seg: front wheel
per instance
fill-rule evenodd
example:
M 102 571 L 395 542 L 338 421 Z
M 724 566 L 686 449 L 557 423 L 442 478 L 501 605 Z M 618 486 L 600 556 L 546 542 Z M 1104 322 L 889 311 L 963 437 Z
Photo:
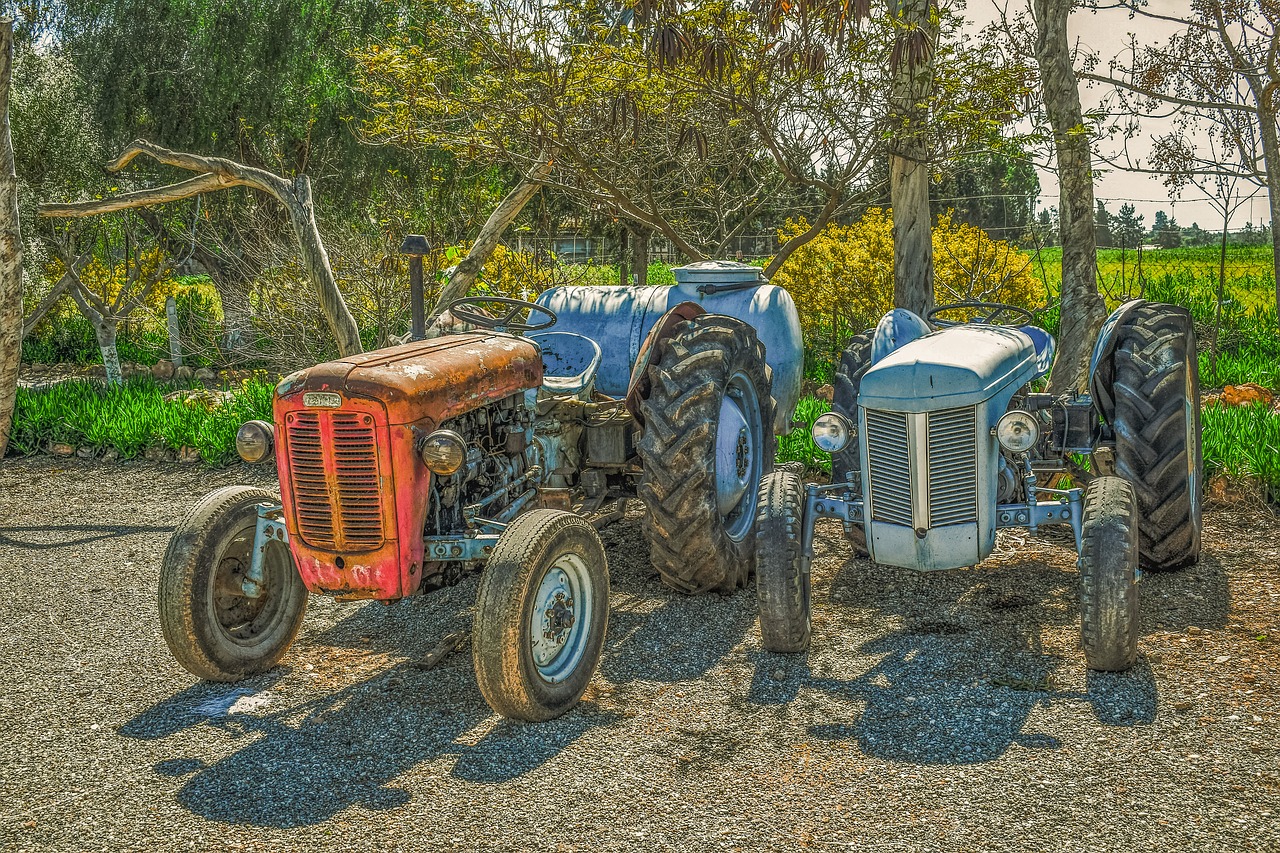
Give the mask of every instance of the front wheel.
M 578 515 L 556 510 L 534 510 L 511 522 L 497 543 L 480 579 L 473 636 L 473 658 L 479 689 L 492 709 L 507 718 L 542 722 L 562 715 L 579 701 L 598 665 L 607 628 L 609 583 L 605 552 L 595 529 Z
M 236 681 L 272 668 L 289 648 L 301 625 L 308 594 L 286 545 L 271 541 L 264 555 L 264 575 L 261 594 L 251 599 L 241 588 L 251 562 L 259 503 L 279 504 L 279 497 L 262 489 L 232 485 L 212 492 L 199 502 L 180 523 L 171 538 L 160 569 L 159 612 L 163 635 L 173 655 L 185 669 L 206 680 L 225 682 Z
M 1089 669 L 1104 671 L 1123 671 L 1132 667 L 1136 659 L 1139 624 L 1138 574 L 1139 542 L 1135 513 L 1136 503 L 1132 485 L 1120 477 L 1102 476 L 1091 481 L 1085 491 L 1083 511 L 1083 531 L 1080 564 L 1082 645 Z
M 779 470 L 765 476 L 760 485 L 756 535 L 757 587 L 761 636 L 764 648 L 772 652 L 799 653 L 808 647 L 811 635 L 811 585 L 809 562 L 804 555 L 803 529 L 804 493 L 799 476 L 790 470 Z

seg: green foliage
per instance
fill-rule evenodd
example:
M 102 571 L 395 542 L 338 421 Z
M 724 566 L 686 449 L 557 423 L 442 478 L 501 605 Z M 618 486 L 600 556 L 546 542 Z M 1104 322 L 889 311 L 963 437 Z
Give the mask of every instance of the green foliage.
M 777 463 L 796 461 L 803 462 L 808 468 L 830 472 L 831 468 L 831 455 L 819 449 L 813 441 L 811 431 L 812 424 L 816 419 L 830 410 L 830 406 L 824 401 L 815 397 L 805 397 L 798 401 L 793 418 L 799 425 L 790 433 L 779 437 L 776 458 Z
M 1234 476 L 1257 477 L 1268 487 L 1273 497 L 1280 496 L 1280 415 L 1261 404 L 1239 407 L 1209 406 L 1202 411 L 1203 452 L 1207 473 L 1223 473 Z
M 168 388 L 148 379 L 130 379 L 122 385 L 108 388 L 96 383 L 84 381 L 61 382 L 45 390 L 18 390 L 10 446 L 14 454 L 35 454 L 54 442 L 97 449 L 115 448 L 123 459 L 135 458 L 150 446 L 170 449 L 195 448 L 208 465 L 223 466 L 235 460 L 234 438 L 239 426 L 250 419 L 270 420 L 274 386 L 259 376 L 230 389 L 230 397 L 212 408 L 199 401 L 163 400 Z
M 892 217 L 888 211 L 872 208 L 854 225 L 829 225 L 818 236 L 792 253 L 773 277 L 773 282 L 787 289 L 796 302 L 806 346 L 813 353 L 808 361 L 835 360 L 850 335 L 874 325 L 894 304 Z M 939 303 L 976 299 L 1007 302 L 1032 309 L 1044 303 L 1044 292 L 1025 256 L 1006 241 L 994 241 L 982 230 L 953 220 L 949 214 L 939 215 L 933 233 L 935 264 L 935 297 Z M 786 240 L 808 227 L 805 222 L 789 222 L 779 232 L 779 240 Z

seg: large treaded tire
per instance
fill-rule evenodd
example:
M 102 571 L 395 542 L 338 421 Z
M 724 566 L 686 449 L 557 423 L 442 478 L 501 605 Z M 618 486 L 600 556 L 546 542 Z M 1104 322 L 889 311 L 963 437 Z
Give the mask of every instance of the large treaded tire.
M 666 584 L 690 594 L 712 590 L 730 592 L 746 583 L 754 567 L 756 486 L 762 476 L 772 470 L 776 449 L 770 369 L 765 361 L 764 348 L 750 325 L 729 316 L 706 314 L 680 324 L 671 337 L 661 343 L 649 368 L 650 392 L 639 404 L 645 430 L 637 446 L 644 473 L 637 493 L 647 507 L 643 528 L 650 547 L 651 563 Z M 722 516 L 718 504 L 716 456 L 721 409 L 728 388 L 740 389 L 745 382 L 754 390 L 754 448 L 748 472 L 749 485 L 731 511 Z
M 1135 308 L 1119 331 L 1114 358 L 1114 414 L 1111 420 L 1116 439 L 1116 474 L 1132 483 L 1138 506 L 1141 565 L 1146 570 L 1172 570 L 1196 563 L 1201 549 L 1201 508 L 1203 484 L 1203 465 L 1201 454 L 1198 364 L 1194 327 L 1188 312 L 1180 307 L 1152 303 Z
M 870 329 L 851 337 L 842 354 L 834 376 L 832 409 L 849 419 L 856 427 L 858 423 L 857 403 L 861 380 L 871 365 L 871 356 L 875 329 Z M 858 437 L 856 433 L 844 450 L 833 454 L 832 465 L 832 483 L 844 481 L 851 483 L 855 494 L 861 494 L 861 476 Z M 855 552 L 860 555 L 867 555 L 865 532 L 861 526 L 846 526 L 846 532 Z
M 757 593 L 762 644 L 766 650 L 782 653 L 801 653 L 809 646 L 811 633 L 811 581 L 808 561 L 804 555 L 803 531 L 804 491 L 800 477 L 791 471 L 778 470 L 766 475 L 761 482 L 759 492 L 756 537 L 757 571 Z
M 237 590 L 248 567 L 255 534 L 258 503 L 279 504 L 279 496 L 259 488 L 232 485 L 213 491 L 196 504 L 177 527 L 170 540 L 160 568 L 158 603 L 162 633 L 173 655 L 183 667 L 196 676 L 210 681 L 231 682 L 271 669 L 285 653 L 300 630 L 308 594 L 286 546 L 269 545 L 264 566 L 264 594 L 251 600 Z
M 1088 668 L 1101 671 L 1123 671 L 1133 667 L 1136 657 L 1139 628 L 1138 566 L 1138 537 L 1135 496 L 1131 484 L 1120 477 L 1102 476 L 1091 481 L 1085 492 L 1083 507 L 1083 531 L 1080 559 L 1080 583 L 1082 644 Z
M 479 689 L 492 710 L 505 717 L 528 721 L 543 721 L 558 717 L 576 705 L 598 667 L 607 628 L 609 609 L 609 581 L 605 551 L 594 528 L 580 516 L 557 510 L 533 510 L 512 522 L 499 540 L 483 570 L 478 591 L 472 643 L 474 665 Z M 564 589 L 576 592 L 577 601 L 566 602 L 575 617 L 559 654 L 546 660 L 541 669 L 534 650 L 539 638 L 534 634 L 544 622 L 539 596 L 548 575 L 559 570 L 574 578 Z

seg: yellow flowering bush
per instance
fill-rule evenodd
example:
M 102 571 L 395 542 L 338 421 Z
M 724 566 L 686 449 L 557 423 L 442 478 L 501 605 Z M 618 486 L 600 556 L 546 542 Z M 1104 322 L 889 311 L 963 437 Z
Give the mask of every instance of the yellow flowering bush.
M 889 210 L 872 208 L 858 221 L 850 225 L 830 224 L 813 240 L 796 250 L 773 276 L 772 282 L 787 289 L 795 300 L 807 345 L 838 352 L 849 334 L 871 326 L 894 305 L 892 217 Z M 936 302 L 941 303 L 969 300 L 999 301 L 1030 308 L 1042 307 L 1045 294 L 1024 256 L 1009 242 L 993 240 L 980 228 L 954 221 L 948 212 L 938 217 L 933 233 Z M 807 222 L 789 220 L 778 232 L 782 242 L 809 228 Z

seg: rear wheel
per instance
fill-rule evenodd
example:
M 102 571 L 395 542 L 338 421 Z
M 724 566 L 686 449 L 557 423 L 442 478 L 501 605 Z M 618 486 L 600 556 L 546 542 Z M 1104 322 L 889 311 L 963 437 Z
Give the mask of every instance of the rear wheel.
M 173 655 L 185 669 L 206 680 L 229 682 L 271 669 L 285 653 L 301 626 L 307 594 L 287 546 L 275 541 L 266 544 L 262 593 L 251 599 L 241 588 L 251 562 L 259 503 L 279 504 L 279 496 L 258 488 L 231 486 L 214 491 L 197 503 L 174 531 L 160 567 L 159 612 L 163 635 Z
M 755 331 L 748 324 L 727 316 L 704 314 L 680 324 L 672 337 L 661 343 L 649 370 L 650 391 L 639 407 L 645 430 L 637 447 L 643 466 L 643 478 L 637 493 L 647 506 L 644 526 L 653 566 L 667 584 L 688 594 L 711 590 L 730 591 L 745 584 L 754 566 L 755 493 L 761 477 L 772 469 L 775 454 L 771 373 Z
M 1135 513 L 1136 504 L 1132 485 L 1120 477 L 1102 476 L 1090 481 L 1084 495 L 1082 548 L 1080 556 L 1081 623 L 1082 643 L 1087 664 L 1090 669 L 1105 671 L 1124 671 L 1133 666 L 1136 657 L 1139 628 L 1138 569 L 1138 534 Z
M 756 537 L 757 569 L 757 593 L 762 644 L 769 651 L 787 653 L 802 652 L 809 646 L 811 632 L 811 581 L 808 561 L 804 555 L 803 531 L 804 493 L 800 478 L 792 471 L 774 471 L 760 482 Z
M 874 337 L 874 328 L 851 337 L 842 355 L 834 377 L 832 408 L 856 426 L 858 422 L 857 403 L 861 380 L 871 365 L 872 348 Z M 855 495 L 861 495 L 859 440 L 856 429 L 846 448 L 832 455 L 832 482 L 849 482 Z M 845 529 L 856 553 L 867 555 L 865 532 L 861 526 L 846 525 Z
M 505 717 L 540 722 L 560 716 L 578 702 L 599 665 L 608 619 L 609 580 L 604 549 L 594 528 L 578 515 L 556 510 L 533 510 L 511 523 L 498 541 L 482 573 L 478 592 L 472 645 L 475 670 L 480 691 L 492 709 Z
M 1203 467 L 1201 455 L 1198 364 L 1194 328 L 1188 312 L 1180 307 L 1152 303 L 1135 308 L 1118 334 L 1118 342 L 1114 356 L 1114 413 L 1111 419 L 1116 438 L 1116 473 L 1132 483 L 1138 506 L 1141 566 L 1153 570 L 1176 569 L 1197 562 L 1201 546 Z

